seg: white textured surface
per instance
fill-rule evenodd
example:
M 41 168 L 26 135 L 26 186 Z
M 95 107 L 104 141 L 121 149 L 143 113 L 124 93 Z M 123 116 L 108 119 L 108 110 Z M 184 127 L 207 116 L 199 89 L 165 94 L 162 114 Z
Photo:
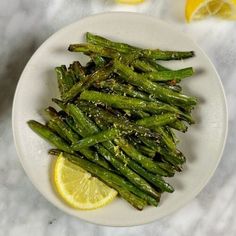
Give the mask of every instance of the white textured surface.
M 49 1 L 37 0 L 1 0 L 0 5 L 0 37 L 1 41 L 0 56 L 0 86 L 1 90 L 0 97 L 0 159 L 0 235 L 31 235 L 38 236 L 45 235 L 56 236 L 89 235 L 128 235 L 160 235 L 164 236 L 189 235 L 228 235 L 235 235 L 236 229 L 235 203 L 236 193 L 236 175 L 235 171 L 236 161 L 235 155 L 236 147 L 236 108 L 235 104 L 236 94 L 235 89 L 236 83 L 234 77 L 236 73 L 235 63 L 236 59 L 236 23 L 212 20 L 186 25 L 183 21 L 183 1 L 164 0 L 154 1 L 149 1 L 142 6 L 132 7 L 116 6 L 111 1 L 95 0 L 53 0 Z M 184 208 L 172 215 L 149 225 L 130 228 L 111 228 L 92 225 L 66 215 L 54 207 L 43 198 L 32 185 L 26 176 L 17 158 L 12 139 L 11 128 L 11 104 L 15 87 L 20 74 L 27 61 L 36 49 L 47 37 L 60 28 L 74 21 L 91 14 L 110 10 L 122 10 L 142 12 L 151 15 L 175 25 L 179 29 L 195 39 L 211 58 L 221 76 L 226 92 L 229 108 L 229 133 L 227 145 L 221 162 L 214 176 L 204 190 L 190 203 Z

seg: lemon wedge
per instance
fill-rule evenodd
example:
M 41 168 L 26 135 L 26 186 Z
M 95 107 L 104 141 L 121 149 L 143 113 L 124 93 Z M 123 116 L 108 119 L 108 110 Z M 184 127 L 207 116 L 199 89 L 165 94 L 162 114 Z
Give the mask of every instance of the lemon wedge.
M 144 2 L 144 0 L 116 0 L 117 3 L 133 4 L 138 4 Z
M 193 20 L 197 20 L 202 19 L 208 16 L 212 16 L 212 15 L 225 19 L 236 19 L 236 0 L 187 0 L 185 11 L 185 17 L 188 22 L 189 22 Z
M 54 168 L 54 175 L 53 177 L 56 189 L 59 194 L 64 201 L 72 207 L 77 209 L 86 210 L 90 210 L 98 208 L 106 205 L 112 201 L 117 195 L 116 191 L 106 185 L 98 179 L 94 177 L 89 173 L 77 165 L 64 158 L 62 154 L 60 154 L 56 161 Z

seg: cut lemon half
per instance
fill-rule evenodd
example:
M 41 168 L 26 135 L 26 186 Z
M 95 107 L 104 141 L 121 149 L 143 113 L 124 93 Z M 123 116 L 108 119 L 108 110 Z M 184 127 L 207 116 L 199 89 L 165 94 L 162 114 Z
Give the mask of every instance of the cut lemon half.
M 116 0 L 117 3 L 133 4 L 138 4 L 144 2 L 144 0 Z
M 117 193 L 114 189 L 110 188 L 98 179 L 94 177 L 89 173 L 77 165 L 65 158 L 60 154 L 57 159 L 54 168 L 54 180 L 56 189 L 59 194 L 64 201 L 72 207 L 77 209 L 86 210 L 90 210 L 98 208 L 106 205 L 112 201 L 116 197 Z
M 224 19 L 236 19 L 236 0 L 187 0 L 185 11 L 185 17 L 188 22 L 189 22 L 193 20 L 197 20 L 202 19 L 210 15 L 212 15 L 223 18 Z

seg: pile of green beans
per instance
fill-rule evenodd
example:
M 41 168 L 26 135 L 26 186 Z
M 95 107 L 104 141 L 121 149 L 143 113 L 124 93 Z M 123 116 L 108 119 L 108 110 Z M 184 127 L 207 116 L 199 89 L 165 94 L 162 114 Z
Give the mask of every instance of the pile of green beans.
M 173 177 L 176 172 L 182 171 L 182 166 L 186 161 L 185 155 L 177 149 L 178 140 L 174 131 L 186 132 L 189 126 L 195 122 L 190 113 L 197 103 L 197 98 L 183 94 L 180 82 L 184 79 L 193 75 L 195 70 L 191 67 L 176 70 L 172 70 L 159 64 L 162 61 L 186 59 L 194 56 L 193 51 L 163 51 L 159 49 L 143 49 L 123 43 L 113 41 L 97 35 L 86 33 L 86 43 L 69 45 L 69 51 L 82 53 L 91 58 L 86 65 L 81 65 L 80 61 L 73 62 L 68 68 L 64 65 L 55 68 L 60 96 L 52 99 L 59 109 L 49 107 L 45 109 L 47 119 L 45 125 L 33 120 L 28 121 L 29 127 L 40 136 L 50 143 L 54 148 L 48 151 L 52 155 L 63 153 L 64 157 L 83 168 L 111 187 L 117 190 L 120 196 L 137 209 L 141 210 L 147 205 L 158 206 L 162 192 L 170 193 L 174 192 L 174 188 L 166 182 L 166 178 Z

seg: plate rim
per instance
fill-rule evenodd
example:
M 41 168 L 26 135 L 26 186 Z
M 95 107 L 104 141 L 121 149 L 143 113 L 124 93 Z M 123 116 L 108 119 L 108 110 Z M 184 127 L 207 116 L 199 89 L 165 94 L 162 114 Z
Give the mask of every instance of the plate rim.
M 173 28 L 173 24 L 168 23 L 152 16 L 146 14 L 134 12 L 122 11 L 118 11 L 114 12 L 107 12 L 89 15 L 82 18 L 74 22 L 64 26 L 49 36 L 37 49 L 32 55 L 26 64 L 18 80 L 14 95 L 12 106 L 12 123 L 11 121 L 14 144 L 16 151 L 18 157 L 23 168 L 25 173 L 32 184 L 39 193 L 49 202 L 56 208 L 72 217 L 76 218 L 85 222 L 88 222 L 97 225 L 115 227 L 123 227 L 138 226 L 147 224 L 151 223 L 168 216 L 174 213 L 178 210 L 182 208 L 192 201 L 204 188 L 208 184 L 210 180 L 213 176 L 222 158 L 226 143 L 228 134 L 228 108 L 226 96 L 224 88 L 220 77 L 213 63 L 203 49 L 188 35 L 182 32 L 181 30 Z M 198 186 L 197 191 L 194 192 L 191 197 L 170 212 L 164 214 L 160 217 L 155 217 L 151 220 L 143 220 L 143 222 L 138 224 L 137 223 L 129 224 L 115 224 L 101 223 L 101 221 L 97 221 L 85 219 L 78 216 L 61 208 L 52 201 L 48 199 L 38 186 L 36 182 L 33 182 L 32 178 L 27 169 L 22 158 L 23 154 L 18 141 L 15 130 L 16 126 L 16 119 L 15 115 L 16 105 L 17 96 L 21 87 L 21 81 L 24 76 L 26 69 L 28 65 L 44 46 L 48 41 L 53 39 L 56 35 L 67 29 L 67 28 L 80 23 L 89 19 L 94 18 L 101 16 L 110 16 L 115 15 L 131 15 L 139 17 L 148 18 L 158 23 L 166 26 L 170 30 L 182 35 L 193 43 L 205 57 L 216 75 L 222 94 L 223 101 L 225 113 L 224 118 L 225 118 L 224 127 L 224 137 L 222 137 L 223 141 L 221 145 L 221 150 L 218 156 L 218 160 L 214 163 L 216 164 L 207 177 L 207 178 L 202 184 Z

